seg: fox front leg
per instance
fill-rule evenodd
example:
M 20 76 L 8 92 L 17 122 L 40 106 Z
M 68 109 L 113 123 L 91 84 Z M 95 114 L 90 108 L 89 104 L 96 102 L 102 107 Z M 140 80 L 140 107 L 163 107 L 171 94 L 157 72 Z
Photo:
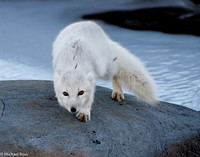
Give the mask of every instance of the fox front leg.
M 90 115 L 92 103 L 90 103 L 86 104 L 85 107 L 84 105 L 82 109 L 81 107 L 81 109 L 77 114 L 76 116 L 79 121 L 84 122 L 89 122 L 90 121 L 90 117 L 91 113 Z

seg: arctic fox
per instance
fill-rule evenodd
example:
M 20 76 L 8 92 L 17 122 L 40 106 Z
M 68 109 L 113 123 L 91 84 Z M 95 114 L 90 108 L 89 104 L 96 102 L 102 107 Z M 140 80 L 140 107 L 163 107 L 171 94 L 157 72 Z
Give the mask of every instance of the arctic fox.
M 134 93 L 137 98 L 147 103 L 156 105 L 158 101 L 157 100 L 155 84 L 142 62 L 135 56 L 126 49 L 117 43 L 111 40 L 104 32 L 99 25 L 91 21 L 83 21 L 81 22 L 73 23 L 62 30 L 57 37 L 53 45 L 53 57 L 54 79 L 54 88 L 59 104 L 72 113 L 77 113 L 76 116 L 81 122 L 88 122 L 90 119 L 90 113 L 95 90 L 95 82 L 96 78 L 107 80 L 112 80 L 113 90 L 111 97 L 115 100 L 120 101 L 124 99 L 124 95 L 122 89 L 124 87 Z

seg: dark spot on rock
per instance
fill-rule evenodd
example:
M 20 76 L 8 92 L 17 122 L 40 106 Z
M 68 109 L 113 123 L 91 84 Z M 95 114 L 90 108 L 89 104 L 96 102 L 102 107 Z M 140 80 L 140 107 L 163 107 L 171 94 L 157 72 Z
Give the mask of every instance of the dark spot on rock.
M 126 143 L 124 142 L 121 144 L 124 146 L 126 146 Z
M 95 131 L 91 131 L 95 134 L 97 133 Z
M 101 142 L 97 140 L 96 139 L 96 144 L 101 144 Z
M 97 144 L 101 144 L 101 142 L 97 140 L 93 141 L 93 144 L 94 142 L 97 146 Z
M 119 105 L 123 105 L 121 102 Z
M 140 109 L 135 109 L 138 111 Z
M 41 135 L 40 135 L 35 138 L 41 138 L 43 136 Z
M 71 155 L 75 155 L 75 152 L 71 152 Z

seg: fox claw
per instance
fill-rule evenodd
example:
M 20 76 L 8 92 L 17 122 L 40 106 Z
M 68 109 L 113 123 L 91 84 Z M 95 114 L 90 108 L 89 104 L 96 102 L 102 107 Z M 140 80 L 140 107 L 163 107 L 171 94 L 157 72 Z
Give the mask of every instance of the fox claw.
M 116 91 L 114 93 L 114 90 L 111 96 L 113 100 L 118 101 L 122 101 L 124 98 L 124 94 L 120 92 Z
M 78 113 L 77 116 L 78 120 L 82 122 L 88 122 L 90 119 L 89 115 L 87 115 L 83 113 Z

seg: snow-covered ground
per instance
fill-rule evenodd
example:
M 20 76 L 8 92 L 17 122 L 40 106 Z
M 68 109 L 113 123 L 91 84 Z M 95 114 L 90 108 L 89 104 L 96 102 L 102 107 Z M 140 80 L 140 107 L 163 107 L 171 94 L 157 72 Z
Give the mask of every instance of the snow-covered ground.
M 12 1 L 0 1 L 0 80 L 28 80 L 33 79 L 52 80 L 52 76 L 53 74 L 51 62 L 52 58 L 51 53 L 52 43 L 59 31 L 67 25 L 73 22 L 81 20 L 80 16 L 84 14 L 95 12 L 99 10 L 107 9 L 113 7 L 128 7 L 122 1 L 118 1 L 118 6 L 113 6 L 110 0 L 104 8 L 102 2 L 95 3 L 90 0 L 85 0 L 83 3 L 81 0 L 37 1 L 32 0 Z M 189 107 L 196 110 L 200 110 L 200 37 L 189 35 L 171 35 L 158 32 L 144 31 L 137 31 L 129 30 L 106 24 L 100 21 L 97 21 L 103 28 L 108 35 L 114 40 L 120 43 L 141 59 L 146 65 L 151 74 L 155 79 L 158 86 L 159 94 L 161 100 Z M 112 88 L 111 83 L 99 81 L 96 84 Z

